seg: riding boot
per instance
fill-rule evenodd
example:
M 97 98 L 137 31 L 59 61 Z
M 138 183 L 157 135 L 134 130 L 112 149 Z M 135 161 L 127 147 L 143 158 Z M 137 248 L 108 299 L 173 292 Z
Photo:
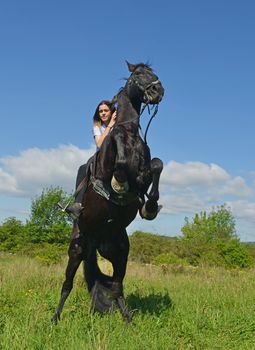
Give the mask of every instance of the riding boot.
M 84 164 L 79 167 L 77 174 L 76 181 L 76 191 L 74 197 L 75 195 L 75 203 L 72 204 L 67 206 L 63 206 L 60 202 L 58 205 L 61 209 L 63 211 L 69 214 L 73 220 L 77 220 L 79 217 L 83 209 L 82 204 L 83 197 L 85 193 L 87 187 L 85 184 L 81 185 L 81 182 L 85 180 L 87 172 L 87 164 Z M 79 190 L 78 187 L 81 186 Z
M 82 205 L 83 196 L 84 196 L 86 188 L 87 187 L 83 186 L 75 198 L 75 203 L 72 204 L 67 206 L 65 210 L 72 218 L 73 220 L 77 220 L 79 217 L 81 213 L 84 208 Z
M 77 220 L 79 217 L 81 213 L 84 208 L 81 203 L 76 202 L 72 204 L 67 206 L 65 209 L 66 213 L 68 213 L 71 217 L 73 220 Z

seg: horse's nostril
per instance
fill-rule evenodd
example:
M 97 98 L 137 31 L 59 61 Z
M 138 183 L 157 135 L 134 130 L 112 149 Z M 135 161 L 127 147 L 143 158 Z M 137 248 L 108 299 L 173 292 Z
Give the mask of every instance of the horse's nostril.
M 151 92 L 154 93 L 158 93 L 159 91 L 158 86 L 154 85 L 151 87 Z

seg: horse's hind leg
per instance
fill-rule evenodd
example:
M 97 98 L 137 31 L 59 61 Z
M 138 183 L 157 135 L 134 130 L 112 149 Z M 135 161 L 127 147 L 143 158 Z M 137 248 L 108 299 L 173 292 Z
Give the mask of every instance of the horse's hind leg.
M 157 215 L 159 211 L 159 207 L 157 202 L 159 198 L 159 183 L 160 175 L 163 169 L 163 162 L 158 158 L 153 158 L 151 161 L 152 182 L 152 186 L 150 191 L 148 195 L 148 199 L 141 209 L 140 212 L 141 217 L 146 219 L 149 220 L 153 220 Z
M 53 317 L 52 316 L 52 321 L 56 323 L 60 320 L 60 316 L 64 305 L 66 300 L 70 293 L 73 287 L 73 283 L 74 277 L 79 266 L 83 258 L 83 255 L 78 251 L 81 247 L 76 244 L 75 240 L 72 240 L 68 251 L 69 257 L 68 263 L 65 274 L 66 278 L 64 282 L 62 287 L 60 300 L 56 311 Z
M 123 228 L 121 232 L 118 233 L 118 239 L 115 243 L 115 250 L 113 255 L 110 260 L 113 266 L 113 274 L 112 278 L 113 280 L 111 290 L 115 299 L 117 307 L 120 311 L 123 318 L 126 322 L 131 322 L 132 318 L 132 314 L 128 310 L 124 297 L 123 290 L 123 282 L 126 272 L 127 263 L 129 251 L 129 242 L 127 234 L 126 229 Z

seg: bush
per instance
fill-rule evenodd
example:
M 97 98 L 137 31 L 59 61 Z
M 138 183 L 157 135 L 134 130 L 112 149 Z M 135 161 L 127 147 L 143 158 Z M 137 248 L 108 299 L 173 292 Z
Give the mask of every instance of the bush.
M 174 238 L 147 233 L 139 231 L 135 231 L 129 238 L 130 242 L 130 250 L 129 259 L 143 263 L 151 263 L 155 257 L 163 253 L 166 253 L 174 249 L 176 243 L 176 239 Z
M 178 265 L 187 265 L 187 263 L 184 259 L 180 259 L 178 256 L 171 252 L 167 252 L 169 253 L 163 253 L 157 256 L 153 259 L 153 263 L 156 265 L 169 265 L 173 264 Z
M 227 242 L 222 243 L 220 246 L 220 253 L 223 258 L 224 258 L 225 264 L 227 267 L 234 268 L 244 268 L 251 267 L 254 263 L 252 258 L 249 254 L 247 249 L 244 245 L 243 246 L 237 238 L 236 240 L 232 240 Z
M 23 248 L 20 252 L 20 253 L 33 258 L 46 265 L 56 264 L 57 263 L 61 261 L 66 254 L 67 256 L 67 249 L 66 245 L 56 244 L 42 243 L 40 244 L 29 244 Z
M 210 249 L 212 250 L 205 251 L 205 252 L 201 254 L 199 261 L 199 265 L 208 266 L 218 266 L 216 267 L 224 266 L 225 264 L 224 258 L 220 255 L 220 252 L 216 249 Z

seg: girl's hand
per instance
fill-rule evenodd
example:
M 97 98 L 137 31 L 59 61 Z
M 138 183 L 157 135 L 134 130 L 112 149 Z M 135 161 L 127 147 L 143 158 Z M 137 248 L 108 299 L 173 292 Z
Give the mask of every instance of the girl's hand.
M 115 120 L 116 120 L 117 114 L 117 112 L 115 110 L 112 115 L 112 119 Z
M 113 113 L 111 117 L 111 119 L 108 125 L 111 129 L 112 128 L 116 121 L 117 115 L 116 111 L 114 112 Z

